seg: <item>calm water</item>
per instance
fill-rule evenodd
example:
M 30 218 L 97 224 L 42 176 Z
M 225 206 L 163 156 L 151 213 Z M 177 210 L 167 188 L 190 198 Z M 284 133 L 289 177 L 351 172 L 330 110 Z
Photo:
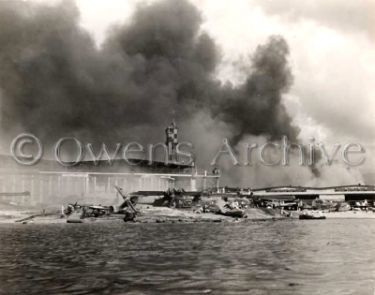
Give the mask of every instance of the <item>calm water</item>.
M 121 222 L 85 224 L 23 225 L 0 225 L 0 289 L 2 294 L 93 294 L 308 294 L 374 294 L 375 280 L 375 220 L 345 220 L 301 221 L 254 222 L 231 224 L 125 224 Z

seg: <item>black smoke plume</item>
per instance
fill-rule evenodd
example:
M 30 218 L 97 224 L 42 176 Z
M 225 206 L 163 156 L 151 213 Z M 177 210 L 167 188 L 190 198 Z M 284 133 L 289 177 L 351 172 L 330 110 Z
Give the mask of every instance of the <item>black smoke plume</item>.
M 282 102 L 282 94 L 287 92 L 292 82 L 292 76 L 287 60 L 289 51 L 286 41 L 280 36 L 271 37 L 266 44 L 258 46 L 252 58 L 252 65 L 245 83 L 238 86 L 223 85 L 215 77 L 215 72 L 220 64 L 220 51 L 211 37 L 200 29 L 202 18 L 197 8 L 187 1 L 166 0 L 150 5 L 140 6 L 127 24 L 113 28 L 99 49 L 91 36 L 79 24 L 79 13 L 74 3 L 65 1 L 56 6 L 50 6 L 14 1 L 0 2 L 0 66 L 1 128 L 5 134 L 13 135 L 20 131 L 33 133 L 45 141 L 52 141 L 61 136 L 74 136 L 93 142 L 108 140 L 112 142 L 135 140 L 153 142 L 162 140 L 164 127 L 173 119 L 179 122 L 189 122 L 197 111 L 204 112 L 213 119 L 228 125 L 233 132 L 230 139 L 235 144 L 246 135 L 262 135 L 275 140 L 286 134 L 291 141 L 297 139 L 298 129 L 293 126 Z M 194 138 L 185 139 L 194 142 Z

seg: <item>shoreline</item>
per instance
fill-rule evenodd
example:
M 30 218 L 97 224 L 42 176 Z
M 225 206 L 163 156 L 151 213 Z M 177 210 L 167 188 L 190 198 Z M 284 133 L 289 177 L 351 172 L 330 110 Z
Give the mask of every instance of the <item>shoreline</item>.
M 254 221 L 269 220 L 286 219 L 288 218 L 280 214 L 279 210 L 273 210 L 267 209 L 263 210 L 258 208 L 250 208 L 245 210 L 246 214 L 246 218 L 235 218 L 218 214 L 197 212 L 190 209 L 174 209 L 166 207 L 141 206 L 137 209 L 141 212 L 137 216 L 135 220 L 129 223 L 186 223 L 209 222 L 233 222 Z M 51 213 L 44 213 L 31 210 L 20 211 L 14 210 L 0 210 L 0 224 L 26 224 L 30 223 L 39 224 L 48 224 L 67 223 L 67 217 L 62 217 L 61 214 L 56 211 Z M 88 218 L 82 219 L 83 223 L 106 222 L 116 220 L 123 222 L 123 214 L 112 214 L 112 215 L 94 218 Z
M 347 211 L 345 212 L 331 212 L 323 213 L 326 217 L 328 219 L 375 219 L 375 214 L 374 212 L 364 211 Z
M 211 213 L 203 213 L 188 209 L 174 209 L 166 207 L 140 206 L 140 213 L 132 223 L 192 223 L 211 222 L 215 223 L 220 222 L 227 222 L 231 223 L 236 222 L 277 220 L 294 219 L 298 219 L 299 212 L 292 212 L 289 217 L 281 214 L 280 210 L 260 208 L 249 208 L 245 210 L 246 217 L 242 218 L 237 218 Z M 56 224 L 67 223 L 67 218 L 61 215 L 57 210 L 47 213 L 40 212 L 30 209 L 28 210 L 0 210 L 0 224 Z M 363 211 L 348 211 L 344 212 L 323 212 L 327 219 L 375 219 L 375 213 Z M 108 222 L 116 220 L 123 222 L 123 215 L 119 214 L 111 214 L 113 215 L 94 218 L 88 218 L 82 219 L 82 223 Z

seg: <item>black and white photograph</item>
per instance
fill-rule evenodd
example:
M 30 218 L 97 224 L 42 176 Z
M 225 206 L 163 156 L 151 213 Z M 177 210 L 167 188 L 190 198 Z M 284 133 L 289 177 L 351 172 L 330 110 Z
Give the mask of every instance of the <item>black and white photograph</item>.
M 0 294 L 118 294 L 141 295 L 165 294 L 336 295 L 375 295 L 375 0 L 21 0 L 0 0 Z

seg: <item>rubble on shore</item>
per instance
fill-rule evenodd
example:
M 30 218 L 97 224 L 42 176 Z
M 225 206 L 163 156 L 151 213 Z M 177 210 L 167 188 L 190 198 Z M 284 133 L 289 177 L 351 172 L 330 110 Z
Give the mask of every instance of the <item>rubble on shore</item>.
M 258 208 L 250 208 L 246 209 L 244 218 L 235 218 L 228 216 L 212 213 L 203 213 L 199 211 L 191 209 L 180 209 L 164 207 L 156 207 L 149 205 L 138 205 L 137 209 L 139 213 L 132 222 L 137 223 L 184 223 L 207 222 L 227 222 L 254 221 L 282 219 L 285 218 L 278 210 L 265 210 Z M 39 211 L 18 211 L 0 210 L 0 223 L 18 223 L 22 224 L 34 223 L 38 224 L 61 223 L 67 223 L 67 217 L 62 215 L 58 210 L 47 212 Z M 84 219 L 83 222 L 105 221 L 122 220 L 124 216 L 121 214 L 113 214 L 96 218 L 93 217 Z
M 199 193 L 193 193 L 175 189 L 164 191 L 151 199 L 146 196 L 153 196 L 146 192 L 140 192 L 125 194 L 120 187 L 115 186 L 118 196 L 122 196 L 121 204 L 104 205 L 98 204 L 81 204 L 77 202 L 68 204 L 57 210 L 57 204 L 49 208 L 29 208 L 0 204 L 0 223 L 18 223 L 23 224 L 36 223 L 40 224 L 59 223 L 80 223 L 103 222 L 119 220 L 135 223 L 185 223 L 208 222 L 236 222 L 253 221 L 276 220 L 289 218 L 296 219 L 318 219 L 317 214 L 319 219 L 334 218 L 375 218 L 374 210 L 362 210 L 358 208 L 351 208 L 350 212 L 346 208 L 339 207 L 333 212 L 329 209 L 324 210 L 324 218 L 311 208 L 307 209 L 300 208 L 296 202 L 285 203 L 266 202 L 256 198 L 252 198 L 238 194 L 227 195 L 219 194 L 203 195 Z
M 204 213 L 197 211 L 186 209 L 176 209 L 174 208 L 162 207 L 145 206 L 140 210 L 140 214 L 135 218 L 134 222 L 147 223 L 166 223 L 189 222 L 239 222 L 249 220 L 266 220 L 281 219 L 286 217 L 277 212 L 266 212 L 263 210 L 256 208 L 249 208 L 245 210 L 245 216 L 242 218 L 238 218 L 212 213 Z
M 294 212 L 289 216 L 287 216 L 277 209 L 257 208 L 248 208 L 244 210 L 245 214 L 243 218 L 236 218 L 219 214 L 211 213 L 203 213 L 197 210 L 191 209 L 180 209 L 164 207 L 157 207 L 150 205 L 138 205 L 137 209 L 139 213 L 131 223 L 192 223 L 209 222 L 216 223 L 225 222 L 229 223 L 236 222 L 279 220 L 288 218 L 297 219 L 299 212 Z M 67 223 L 68 216 L 63 216 L 59 210 L 54 210 L 46 212 L 40 211 L 33 209 L 18 211 L 13 209 L 11 210 L 0 210 L 0 224 L 7 224 L 11 223 L 24 224 L 46 224 Z M 326 219 L 352 219 L 375 218 L 375 214 L 371 212 L 361 212 L 349 211 L 347 212 L 333 212 L 325 213 Z M 120 221 L 123 222 L 124 215 L 120 214 L 105 215 L 107 216 L 84 218 L 81 223 Z

